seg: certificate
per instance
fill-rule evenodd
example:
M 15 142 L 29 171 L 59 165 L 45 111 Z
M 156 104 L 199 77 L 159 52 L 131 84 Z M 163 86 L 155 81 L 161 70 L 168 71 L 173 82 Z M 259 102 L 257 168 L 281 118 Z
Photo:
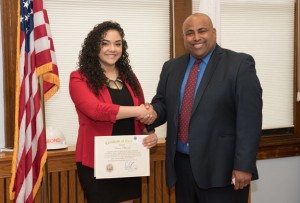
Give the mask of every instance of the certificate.
M 150 176 L 150 166 L 149 149 L 143 146 L 142 141 L 147 135 L 122 135 L 120 136 L 96 136 L 95 138 L 94 175 L 97 179 L 112 178 L 132 177 L 143 176 Z

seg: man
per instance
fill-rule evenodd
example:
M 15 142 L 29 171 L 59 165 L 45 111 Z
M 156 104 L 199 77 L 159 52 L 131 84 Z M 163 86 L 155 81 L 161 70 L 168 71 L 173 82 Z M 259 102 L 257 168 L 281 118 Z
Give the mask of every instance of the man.
M 168 187 L 175 186 L 176 196 L 176 203 L 248 203 L 249 184 L 251 180 L 258 179 L 256 164 L 256 155 L 260 140 L 262 121 L 262 90 L 256 74 L 254 59 L 249 54 L 238 53 L 222 48 L 216 44 L 216 32 L 209 17 L 205 14 L 197 13 L 190 16 L 183 22 L 183 31 L 184 45 L 189 53 L 166 62 L 163 66 L 156 94 L 151 103 L 157 114 L 157 118 L 151 127 L 155 127 L 167 122 L 166 149 L 166 179 Z M 192 101 L 188 104 L 188 90 L 193 92 L 191 97 Z M 199 70 L 194 72 L 192 77 L 193 66 Z M 193 65 L 196 60 L 199 64 Z M 194 86 L 195 90 L 189 86 Z

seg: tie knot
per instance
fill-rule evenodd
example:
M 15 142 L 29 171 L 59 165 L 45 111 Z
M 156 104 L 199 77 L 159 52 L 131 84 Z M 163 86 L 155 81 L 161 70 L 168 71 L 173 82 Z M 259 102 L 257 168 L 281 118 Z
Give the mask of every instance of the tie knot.
M 203 60 L 199 59 L 196 59 L 195 63 L 194 64 L 195 67 L 197 65 L 198 66 L 201 62 Z
M 193 65 L 192 68 L 193 69 L 197 69 L 198 70 L 200 62 L 201 64 L 201 59 L 196 59 L 196 60 Z

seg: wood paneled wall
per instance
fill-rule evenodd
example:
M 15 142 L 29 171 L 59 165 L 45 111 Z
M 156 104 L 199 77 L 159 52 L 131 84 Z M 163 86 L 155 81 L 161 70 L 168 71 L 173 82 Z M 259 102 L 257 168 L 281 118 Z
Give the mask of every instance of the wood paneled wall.
M 84 203 L 85 201 L 84 194 L 78 179 L 75 160 L 75 151 L 74 147 L 69 147 L 69 148 L 61 150 L 48 151 L 47 167 L 46 169 L 48 176 L 44 179 L 39 191 L 35 199 L 35 203 Z M 175 203 L 175 192 L 174 188 L 168 189 L 165 183 L 165 148 L 164 142 L 162 139 L 156 148 L 150 150 L 150 177 L 143 177 L 141 186 L 142 194 L 141 198 L 134 201 L 134 203 Z M 14 202 L 9 200 L 9 186 L 11 178 L 11 165 L 12 153 L 0 153 L 0 203 L 12 203 Z
M 40 188 L 35 198 L 35 203 L 86 203 L 85 197 L 78 178 L 75 159 L 75 147 L 70 145 L 67 149 L 48 151 L 47 166 L 44 170 L 48 176 L 44 176 L 44 178 Z M 164 139 L 160 139 L 157 146 L 150 150 L 150 177 L 142 177 L 141 189 L 142 193 L 141 198 L 134 200 L 134 203 L 176 203 L 175 194 L 175 188 L 169 188 L 166 186 L 165 175 L 165 143 Z M 9 198 L 9 187 L 11 179 L 11 170 L 12 152 L 6 153 L 0 153 L 0 203 L 14 203 Z M 251 192 L 249 192 L 249 199 L 248 203 L 251 203 Z

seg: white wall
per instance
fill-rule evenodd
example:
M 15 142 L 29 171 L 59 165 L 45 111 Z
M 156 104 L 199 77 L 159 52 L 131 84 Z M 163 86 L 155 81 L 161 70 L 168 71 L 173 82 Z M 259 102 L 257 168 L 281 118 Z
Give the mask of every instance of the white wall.
M 3 91 L 3 65 L 2 60 L 3 62 L 2 43 L 2 33 L 1 28 L 0 31 L 0 148 L 3 148 L 5 143 L 4 128 L 4 103 L 3 96 L 4 98 Z M 2 26 L 1 25 L 1 2 L 0 4 L 0 29 Z
M 300 155 L 295 157 L 282 158 L 274 159 L 260 160 L 257 162 L 259 174 L 259 180 L 255 181 L 251 183 L 251 203 L 300 203 Z

